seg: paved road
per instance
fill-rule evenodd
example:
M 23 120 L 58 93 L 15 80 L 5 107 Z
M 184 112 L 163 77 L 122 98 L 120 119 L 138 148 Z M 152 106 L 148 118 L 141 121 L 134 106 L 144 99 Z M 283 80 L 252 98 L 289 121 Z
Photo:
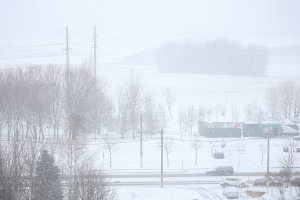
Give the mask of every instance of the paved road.
M 194 173 L 164 173 L 163 184 L 166 185 L 192 185 L 190 184 L 197 185 L 218 184 L 223 176 L 213 176 L 204 174 Z M 111 183 L 116 186 L 130 186 L 151 185 L 161 185 L 160 178 L 160 173 L 140 173 L 134 174 L 110 174 L 106 176 L 111 179 Z M 267 175 L 264 173 L 236 173 L 232 176 L 252 177 L 253 176 L 257 177 L 258 176 L 262 176 Z
M 106 175 L 109 178 L 146 178 L 155 177 L 159 177 L 161 176 L 160 173 L 132 173 L 124 174 L 126 173 L 115 174 L 111 173 Z M 208 175 L 204 173 L 164 173 L 163 177 L 218 177 L 218 176 L 210 175 Z M 266 174 L 267 173 L 250 172 L 247 172 L 243 173 L 236 173 L 231 176 L 265 176 Z M 219 176 L 219 177 L 223 177 L 221 176 Z

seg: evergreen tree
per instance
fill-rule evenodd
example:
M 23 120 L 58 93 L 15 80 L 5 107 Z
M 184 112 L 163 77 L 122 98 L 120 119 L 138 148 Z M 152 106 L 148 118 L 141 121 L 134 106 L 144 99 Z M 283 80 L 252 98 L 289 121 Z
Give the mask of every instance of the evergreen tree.
M 53 156 L 49 155 L 47 150 L 41 150 L 41 155 L 38 161 L 37 160 L 36 177 L 36 181 L 35 185 L 36 187 L 34 197 L 31 199 L 38 200 L 59 200 L 63 199 L 63 194 L 60 181 L 59 178 L 59 169 L 58 167 L 54 165 L 55 160 L 54 160 Z

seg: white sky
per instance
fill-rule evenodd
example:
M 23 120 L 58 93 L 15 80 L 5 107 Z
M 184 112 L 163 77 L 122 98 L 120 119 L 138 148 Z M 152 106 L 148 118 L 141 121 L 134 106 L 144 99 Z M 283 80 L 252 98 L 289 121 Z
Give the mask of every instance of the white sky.
M 1 4 L 0 11 L 0 23 L 1 31 L 0 36 L 5 36 L 16 31 L 30 31 L 46 29 L 51 30 L 68 26 L 71 28 L 92 28 L 96 26 L 103 31 L 108 31 L 113 36 L 123 40 L 134 39 L 139 39 L 146 40 L 150 38 L 155 39 L 165 39 L 169 37 L 189 37 L 193 36 L 204 37 L 214 35 L 229 35 L 237 38 L 242 37 L 286 37 L 291 38 L 299 37 L 300 29 L 300 2 L 295 0 L 278 1 L 280 0 L 264 1 L 257 0 L 251 1 L 242 0 L 234 1 L 214 1 L 182 0 L 165 1 L 157 0 L 135 0 L 125 1 L 119 0 L 101 1 L 91 0 L 87 1 L 77 0 L 66 0 L 62 1 L 58 0 L 47 1 L 43 0 L 30 0 L 26 1 L 18 0 L 12 1 L 0 0 Z

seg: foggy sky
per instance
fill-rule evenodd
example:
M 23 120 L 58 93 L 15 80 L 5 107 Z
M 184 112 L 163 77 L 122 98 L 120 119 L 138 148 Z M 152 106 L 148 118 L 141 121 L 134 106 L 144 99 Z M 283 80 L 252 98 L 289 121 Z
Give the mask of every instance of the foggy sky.
M 69 36 L 72 50 L 71 59 L 73 63 L 80 63 L 91 51 L 94 25 L 97 27 L 97 38 L 99 49 L 98 56 L 102 61 L 114 59 L 119 56 L 131 55 L 142 50 L 146 47 L 155 47 L 168 40 L 189 39 L 213 40 L 219 37 L 224 37 L 235 40 L 245 45 L 252 43 L 262 44 L 268 47 L 295 44 L 300 44 L 300 1 L 294 0 L 274 0 L 270 1 L 252 0 L 219 1 L 213 0 L 112 0 L 90 0 L 86 1 L 80 0 L 15 0 L 11 1 L 0 0 L 0 64 L 43 62 L 65 63 L 64 51 L 65 47 L 66 25 L 69 29 Z M 49 60 L 31 60 L 37 58 L 49 58 Z M 40 48 L 35 45 L 46 45 Z M 23 46 L 29 46 L 25 50 Z M 27 57 L 27 60 L 20 60 Z
M 18 0 L 11 1 L 1 0 L 0 15 L 0 19 L 1 35 L 6 35 L 11 32 L 22 31 L 62 28 L 67 26 L 75 28 L 92 28 L 96 25 L 98 29 L 110 30 L 116 34 L 123 31 L 131 31 L 135 33 L 137 38 L 143 38 L 143 35 L 158 36 L 156 37 L 168 35 L 164 32 L 175 32 L 179 35 L 187 35 L 194 31 L 200 35 L 219 34 L 248 35 L 274 37 L 282 36 L 291 37 L 299 36 L 300 28 L 300 2 L 295 0 L 280 1 L 280 0 L 267 1 L 255 0 L 220 1 L 178 0 L 167 1 L 157 0 L 109 0 L 105 1 L 55 0 L 48 1 L 44 0 L 30 0 L 26 1 Z

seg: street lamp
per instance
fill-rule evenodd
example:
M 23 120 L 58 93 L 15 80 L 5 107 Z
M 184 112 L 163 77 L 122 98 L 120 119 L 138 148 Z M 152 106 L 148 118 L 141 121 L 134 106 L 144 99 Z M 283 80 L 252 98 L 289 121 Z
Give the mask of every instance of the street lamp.
M 161 129 L 161 133 L 160 131 L 161 135 L 161 188 L 163 188 L 163 127 L 161 126 L 160 125 Z M 156 118 L 159 116 L 155 115 Z
M 269 144 L 271 136 L 271 134 L 269 130 L 269 122 L 268 124 L 268 130 L 265 134 L 265 139 L 269 140 L 268 141 L 268 145 L 267 160 L 267 179 L 266 184 L 267 182 L 267 189 L 269 185 Z

